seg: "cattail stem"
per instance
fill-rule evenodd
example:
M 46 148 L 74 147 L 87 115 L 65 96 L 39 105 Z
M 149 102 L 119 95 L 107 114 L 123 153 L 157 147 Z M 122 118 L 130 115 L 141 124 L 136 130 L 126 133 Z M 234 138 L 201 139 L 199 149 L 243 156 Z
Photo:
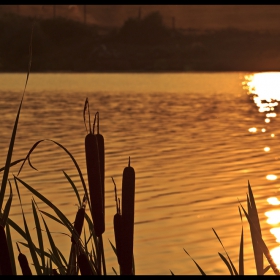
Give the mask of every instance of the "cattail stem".
M 117 257 L 120 268 L 120 270 L 123 264 L 122 261 L 122 239 L 123 237 L 122 218 L 120 210 L 120 201 L 117 196 L 117 190 L 115 182 L 112 176 L 112 180 L 114 184 L 115 197 L 116 205 L 116 213 L 114 216 L 113 222 L 114 226 L 115 243 L 116 247 Z
M 93 272 L 89 262 L 88 258 L 85 253 L 80 253 L 77 259 L 78 263 L 81 273 L 81 275 L 93 275 Z
M 7 241 L 5 231 L 3 226 L 1 224 L 0 227 L 0 266 L 2 274 L 3 275 L 13 275 L 11 263 L 10 258 Z
M 104 275 L 108 274 L 106 272 L 106 266 L 104 252 L 103 239 L 102 235 L 98 238 L 100 239 L 100 243 L 101 257 L 103 269 L 103 275 Z

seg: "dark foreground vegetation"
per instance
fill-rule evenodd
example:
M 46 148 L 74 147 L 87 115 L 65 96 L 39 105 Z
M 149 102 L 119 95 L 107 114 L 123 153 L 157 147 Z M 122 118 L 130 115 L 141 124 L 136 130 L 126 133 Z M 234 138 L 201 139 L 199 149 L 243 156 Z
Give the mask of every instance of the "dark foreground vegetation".
M 85 156 L 88 184 L 84 179 L 81 169 L 73 156 L 62 144 L 50 139 L 43 139 L 36 142 L 31 148 L 26 157 L 12 162 L 12 157 L 25 91 L 27 85 L 31 67 L 33 45 L 31 36 L 28 61 L 28 69 L 25 86 L 16 116 L 5 164 L 0 170 L 2 177 L 0 189 L 0 275 L 108 275 L 102 236 L 106 229 L 105 220 L 105 167 L 105 148 L 106 142 L 103 136 L 99 131 L 99 112 L 95 112 L 93 124 L 90 120 L 89 100 L 86 99 L 83 111 L 84 124 L 86 129 L 86 135 L 84 140 L 85 148 Z M 69 183 L 69 189 L 75 193 L 79 207 L 73 224 L 54 204 L 34 188 L 20 178 L 20 173 L 24 164 L 28 162 L 31 168 L 36 169 L 31 163 L 30 154 L 44 141 L 48 141 L 62 149 L 75 165 L 80 182 L 83 187 L 82 191 L 78 189 L 71 177 L 63 171 L 65 178 Z M 118 268 L 112 267 L 112 271 L 117 275 L 135 275 L 134 246 L 134 221 L 136 178 L 134 169 L 131 165 L 131 161 L 129 157 L 127 166 L 123 168 L 121 198 L 117 193 L 117 187 L 112 176 L 115 194 L 116 213 L 112 219 L 115 241 L 109 241 L 115 254 Z M 249 223 L 256 270 L 258 275 L 263 275 L 269 271 L 277 275 L 280 273 L 263 239 L 256 204 L 250 184 L 248 181 L 247 211 L 239 201 L 239 212 L 241 220 L 246 218 Z M 223 253 L 218 253 L 223 263 L 228 269 L 230 275 L 244 275 L 244 237 L 242 224 L 239 251 L 238 263 L 233 263 L 217 233 L 213 230 L 223 249 Z M 45 218 L 51 219 L 55 223 L 62 225 L 67 232 L 64 236 L 66 242 L 72 245 L 68 256 L 63 255 L 59 248 L 60 244 L 55 243 Z M 34 218 L 35 226 L 34 231 L 37 238 L 31 236 L 31 225 L 27 220 L 24 212 L 20 193 L 24 187 L 31 193 L 32 214 Z M 13 193 L 20 200 L 16 207 L 21 207 L 22 219 L 22 224 L 15 223 L 10 215 L 10 208 L 14 206 Z M 10 174 L 10 167 L 23 162 L 17 175 Z M 42 202 L 48 206 L 49 210 L 53 210 L 54 214 L 41 210 L 37 201 Z M 191 258 L 201 274 L 206 275 L 204 271 L 185 249 L 187 255 Z M 25 240 L 16 242 L 13 235 L 15 230 Z M 21 269 L 21 273 L 17 268 L 17 262 Z M 172 276 L 174 271 L 169 270 Z M 50 245 L 45 245 L 47 240 Z M 27 256 L 22 252 L 28 252 Z M 15 243 L 17 248 L 15 253 Z
M 89 25 L 63 18 L 43 19 L 22 17 L 14 14 L 0 14 L 0 72 L 18 72 L 27 71 L 25 62 L 28 56 L 28 43 L 31 26 L 34 22 L 33 55 L 34 59 L 33 68 L 34 72 L 57 71 L 69 71 L 78 72 L 83 71 L 102 72 L 189 71 L 280 71 L 280 56 L 279 52 L 280 40 L 280 34 L 269 32 L 247 31 L 228 28 L 219 30 L 183 30 L 164 26 L 161 14 L 157 12 L 153 12 L 142 19 L 136 18 L 130 18 L 118 29 Z M 22 50 L 26 50 L 24 56 Z

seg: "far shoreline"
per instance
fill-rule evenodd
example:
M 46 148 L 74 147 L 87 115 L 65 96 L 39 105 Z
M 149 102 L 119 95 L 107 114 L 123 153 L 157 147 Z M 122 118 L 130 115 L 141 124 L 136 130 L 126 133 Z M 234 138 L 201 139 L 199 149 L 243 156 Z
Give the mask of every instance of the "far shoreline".
M 171 71 L 173 70 L 167 71 L 72 71 L 68 70 L 56 71 L 32 71 L 32 68 L 30 73 L 37 74 L 182 74 L 201 73 L 199 74 L 206 73 L 237 73 L 244 72 L 242 73 L 267 72 L 280 72 L 280 68 L 279 70 L 247 70 L 241 69 L 243 70 L 204 70 L 182 71 Z M 0 71 L 0 74 L 25 74 L 28 72 L 26 71 Z

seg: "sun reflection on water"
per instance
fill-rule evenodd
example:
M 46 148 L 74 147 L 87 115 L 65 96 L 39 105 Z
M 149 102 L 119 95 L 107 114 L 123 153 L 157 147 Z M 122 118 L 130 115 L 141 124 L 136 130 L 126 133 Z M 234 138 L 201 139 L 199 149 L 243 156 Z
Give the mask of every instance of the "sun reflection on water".
M 278 247 L 277 247 L 271 250 L 270 252 L 272 257 L 275 262 L 275 265 L 276 263 L 278 270 L 280 267 L 280 246 Z
M 257 132 L 257 128 L 253 127 L 254 128 L 249 128 L 248 131 L 253 133 Z
M 277 225 L 280 221 L 280 210 L 272 210 L 267 212 L 264 214 L 268 217 L 267 222 L 268 224 L 273 225 Z M 269 230 L 272 232 L 272 230 L 275 230 L 273 229 Z
M 272 181 L 277 179 L 277 176 L 273 174 L 270 174 L 266 176 L 266 179 Z
M 253 100 L 258 109 L 259 112 L 262 113 L 266 112 L 266 117 L 265 122 L 268 123 L 270 122 L 270 118 L 275 118 L 276 116 L 275 109 L 278 105 L 278 101 L 280 101 L 280 72 L 265 72 L 263 73 L 257 73 L 250 75 L 245 76 L 244 88 L 248 90 L 248 94 L 251 100 Z
M 260 100 L 264 100 L 268 102 L 270 102 L 273 100 L 280 100 L 280 81 L 279 76 L 280 78 L 280 73 L 278 72 L 264 72 L 262 73 L 256 73 L 252 75 L 246 76 L 247 81 L 248 79 L 247 85 L 249 88 L 249 92 L 256 95 Z
M 272 205 L 280 205 L 280 202 L 277 197 L 271 197 L 267 199 L 267 202 Z
M 275 132 L 272 132 L 273 127 L 273 123 L 277 117 L 277 110 L 280 99 L 280 72 L 266 72 L 262 73 L 257 73 L 245 76 L 244 89 L 246 89 L 250 101 L 254 102 L 258 111 L 263 118 L 263 123 L 253 124 L 251 128 L 248 129 L 249 132 L 257 134 L 259 126 L 262 126 L 261 131 L 264 132 L 269 131 L 269 134 L 264 133 L 262 137 L 264 142 L 269 141 L 275 141 Z M 270 252 L 272 257 L 277 265 L 280 269 L 280 210 L 279 208 L 280 202 L 277 197 L 270 197 L 266 200 L 272 209 L 264 213 L 267 218 L 266 222 L 270 225 L 270 233 L 274 236 L 278 246 L 274 247 Z M 278 178 L 272 170 L 271 174 L 266 175 L 266 179 L 270 181 L 274 181 Z M 263 149 L 267 156 L 271 153 L 271 148 L 265 145 Z M 274 156 L 274 160 L 278 160 L 278 156 Z

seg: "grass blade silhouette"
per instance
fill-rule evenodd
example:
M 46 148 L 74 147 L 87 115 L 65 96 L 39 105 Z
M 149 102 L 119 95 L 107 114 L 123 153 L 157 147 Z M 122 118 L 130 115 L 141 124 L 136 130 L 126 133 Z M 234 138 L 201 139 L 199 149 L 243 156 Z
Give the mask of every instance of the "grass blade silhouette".
M 249 181 L 248 182 L 248 193 L 247 198 L 248 214 L 255 228 L 258 232 L 261 238 L 262 236 L 260 224 L 260 223 L 256 206 L 255 201 L 251 187 Z M 255 235 L 254 230 L 251 229 L 251 225 L 250 223 L 250 228 L 252 241 L 254 254 L 256 267 L 257 273 L 259 275 L 263 275 L 263 253 L 258 243 L 257 238 Z
M 8 248 L 10 257 L 10 260 L 12 268 L 13 275 L 17 275 L 15 260 L 14 254 L 12 241 L 10 229 L 8 222 L 5 227 L 6 228 L 6 232 Z
M 2 275 L 13 275 L 12 265 L 10 259 L 10 255 L 9 251 L 8 244 L 5 231 L 3 226 L 1 224 L 0 227 L 0 249 L 1 247 L 0 254 L 0 267 Z
M 25 217 L 22 205 L 21 198 L 17 181 L 14 176 L 14 180 L 20 203 L 21 209 L 24 225 L 26 235 L 26 239 L 28 243 L 28 245 L 33 262 L 34 265 L 37 273 L 37 275 L 42 275 L 41 267 L 39 264 L 38 258 L 36 253 L 35 246 L 32 241 L 30 233 Z
M 183 248 L 183 249 L 186 253 L 193 261 L 196 265 L 202 275 L 207 275 L 205 273 L 195 260 L 191 257 L 189 253 Z
M 42 234 L 42 231 L 39 219 L 37 212 L 36 207 L 37 206 L 34 199 L 32 197 L 32 207 L 35 224 L 37 235 L 39 246 L 40 253 L 41 259 L 41 264 L 44 269 L 46 264 L 45 262 L 44 247 L 44 246 Z M 45 271 L 43 271 L 43 274 L 45 274 Z
M 2 208 L 6 187 L 7 181 L 8 180 L 9 170 L 11 165 L 11 161 L 16 135 L 19 119 L 21 109 L 23 101 L 24 95 L 27 85 L 30 71 L 31 67 L 32 57 L 32 47 L 33 29 L 33 25 L 32 27 L 31 36 L 29 48 L 29 59 L 28 70 L 25 85 L 22 96 L 20 104 L 18 110 L 16 118 L 14 125 L 12 134 L 8 151 L 6 160 L 5 167 L 2 180 L 0 192 L 0 213 Z
M 253 231 L 258 243 L 269 263 L 271 267 L 276 275 L 280 275 L 279 269 L 277 267 L 265 243 L 260 235 L 258 230 L 255 226 L 248 214 L 242 205 L 240 204 L 241 207 L 250 225 L 250 229 Z
M 82 203 L 80 198 L 79 193 L 74 183 L 68 174 L 64 171 L 63 172 L 63 173 L 66 178 L 71 185 L 75 193 L 79 203 L 80 208 L 82 205 Z
M 239 258 L 239 275 L 244 275 L 244 240 L 243 227 L 243 223 L 242 226 L 241 237 L 240 241 Z M 241 220 L 241 222 L 243 222 L 240 207 L 238 207 L 239 212 Z
M 226 265 L 229 270 L 230 274 L 233 276 L 234 275 L 231 265 L 228 261 L 222 254 L 218 252 L 218 253 L 220 257 Z
M 1 224 L 4 228 L 5 226 L 7 221 L 11 206 L 12 202 L 12 198 L 13 196 L 11 184 L 10 180 L 7 181 L 9 181 L 10 189 L 10 194 L 5 206 L 3 214 L 1 220 Z
M 232 269 L 233 270 L 235 275 L 238 275 L 238 273 L 229 256 L 226 250 L 225 249 L 225 248 L 220 239 L 218 235 L 214 229 L 213 227 L 212 229 L 214 232 L 216 236 L 223 248 L 227 256 Z

